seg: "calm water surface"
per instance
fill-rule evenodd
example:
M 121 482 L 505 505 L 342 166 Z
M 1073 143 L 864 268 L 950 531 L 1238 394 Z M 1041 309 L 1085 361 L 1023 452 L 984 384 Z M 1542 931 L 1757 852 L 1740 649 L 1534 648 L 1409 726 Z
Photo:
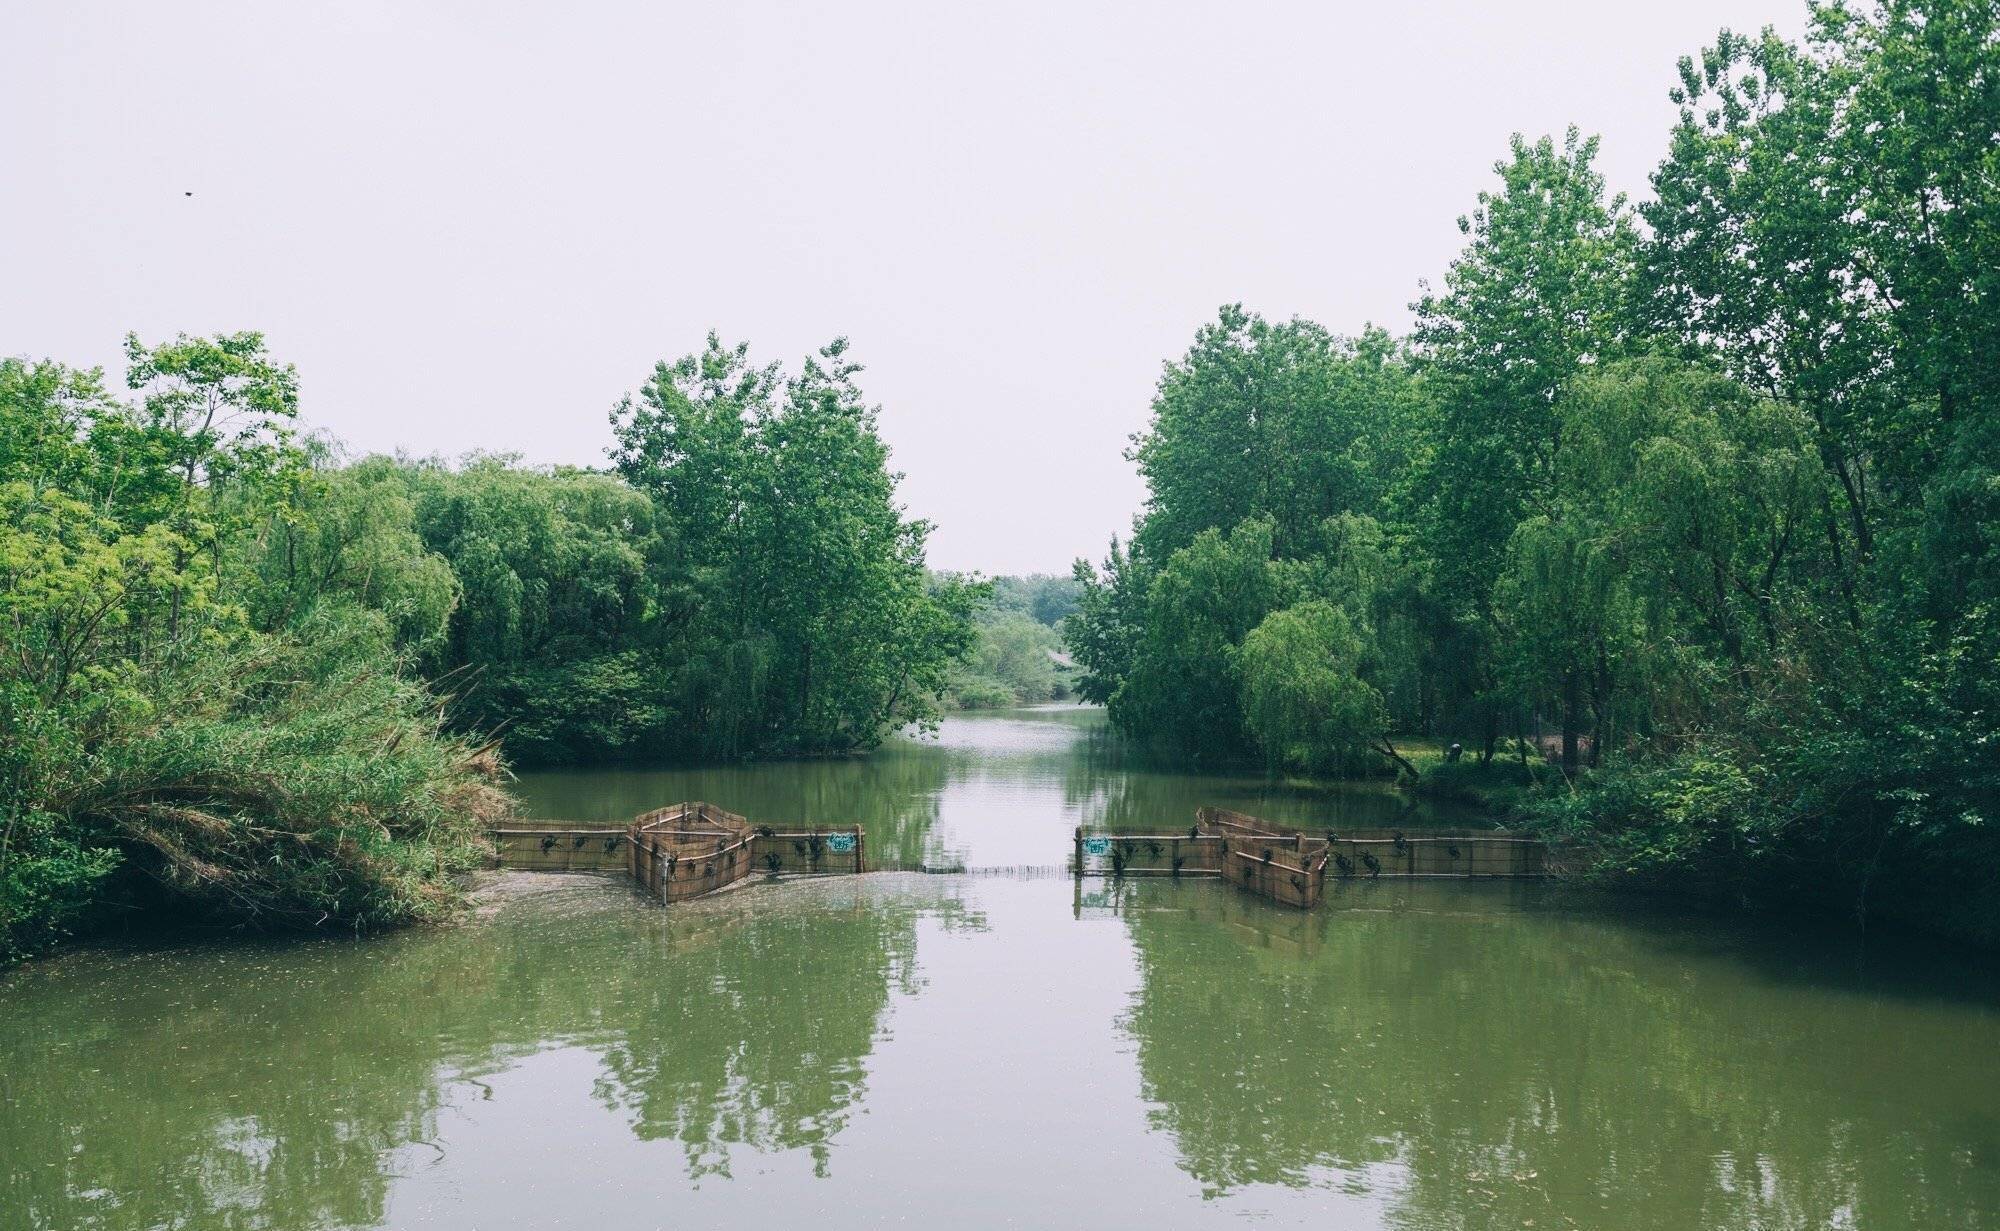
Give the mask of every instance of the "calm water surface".
M 1352 884 L 1312 916 L 1281 911 L 1214 883 L 1077 884 L 1059 875 L 973 872 L 762 884 L 664 912 L 609 880 L 516 876 L 488 891 L 482 913 L 461 926 L 357 942 L 256 942 L 71 953 L 0 980 L 0 1228 L 1020 1226 L 1438 1228 L 1951 1228 L 2000 1226 L 2000 991 L 1972 961 L 1915 945 L 1625 910 L 1528 884 Z M 904 864 L 1016 869 L 1059 865 L 1075 823 L 1182 824 L 1196 802 L 1231 803 L 1294 819 L 1422 823 L 1377 791 L 1317 799 L 1248 782 L 1122 771 L 1089 713 L 1057 711 L 953 720 L 939 741 L 853 762 L 670 774 L 553 774 L 523 783 L 537 814 L 610 818 L 692 795 L 769 819 L 865 820 L 876 848 Z

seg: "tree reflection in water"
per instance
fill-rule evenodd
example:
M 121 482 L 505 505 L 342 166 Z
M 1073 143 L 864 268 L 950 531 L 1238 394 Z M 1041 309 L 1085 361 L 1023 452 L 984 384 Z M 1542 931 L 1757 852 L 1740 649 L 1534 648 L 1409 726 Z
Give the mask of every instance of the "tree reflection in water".
M 939 877 L 826 881 L 736 893 L 663 912 L 601 882 L 567 881 L 451 933 L 410 933 L 367 942 L 200 944 L 163 951 L 80 954 L 16 972 L 0 1001 L 0 1225 L 60 1228 L 368 1226 L 382 1221 L 397 1154 L 436 1139 L 440 1112 L 479 1097 L 485 1081 L 538 1051 L 578 1046 L 601 1058 L 596 1098 L 627 1116 L 637 1137 L 682 1141 L 690 1179 L 728 1174 L 733 1151 L 809 1151 L 823 1175 L 832 1143 L 865 1090 L 867 1060 L 892 997 L 917 988 L 916 921 L 928 915 L 958 929 L 982 926 Z
M 1257 1184 L 1378 1191 L 1393 1211 L 1392 1226 L 1550 1225 L 1553 1214 L 1621 1227 L 1977 1226 L 1992 1211 L 1992 1178 L 1966 1154 L 1972 1143 L 1995 1144 L 1987 1062 L 1963 1053 L 1964 1015 L 1934 1011 L 1953 986 L 1953 971 L 1866 971 L 1847 986 L 1820 977 L 1830 957 L 1768 933 L 1738 938 L 1714 925 L 1601 916 L 1579 909 L 1522 909 L 1548 893 L 1532 885 L 1344 885 L 1322 913 L 1300 915 L 1218 887 L 1154 884 L 1126 885 L 1114 894 L 1138 955 L 1142 985 L 1127 1019 L 1155 1126 L 1173 1135 L 1182 1168 L 1213 1195 Z M 1784 970 L 1813 971 L 1805 986 L 1774 989 Z M 1991 1025 L 1991 999 L 1965 1011 Z

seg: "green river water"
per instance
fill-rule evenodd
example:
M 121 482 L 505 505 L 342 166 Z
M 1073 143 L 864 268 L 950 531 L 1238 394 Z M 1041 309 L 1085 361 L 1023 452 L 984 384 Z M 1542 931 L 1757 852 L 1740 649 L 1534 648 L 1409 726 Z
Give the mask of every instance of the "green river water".
M 1964 1228 L 2000 1226 L 2000 984 L 1987 963 L 1911 940 L 1642 909 L 1536 883 L 1342 884 L 1319 913 L 1290 913 L 1213 882 L 1077 883 L 1058 873 L 1075 824 L 1182 828 L 1199 803 L 1320 825 L 1461 823 L 1373 788 L 1327 794 L 1123 767 L 1095 711 L 1057 709 L 953 718 L 930 743 L 899 743 L 865 760 L 664 772 L 619 770 L 530 775 L 520 784 L 533 816 L 618 820 L 658 803 L 701 797 L 762 820 L 864 821 L 874 864 L 967 870 L 759 884 L 666 910 L 608 879 L 513 875 L 496 880 L 464 924 L 364 940 L 194 941 L 81 950 L 0 977 L 0 1228 L 839 1228 L 1309 1226 L 1325 1228 Z

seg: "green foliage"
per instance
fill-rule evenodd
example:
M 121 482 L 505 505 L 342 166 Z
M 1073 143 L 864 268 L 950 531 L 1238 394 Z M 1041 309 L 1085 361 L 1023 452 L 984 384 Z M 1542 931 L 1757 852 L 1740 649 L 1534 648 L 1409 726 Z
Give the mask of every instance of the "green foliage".
M 321 599 L 337 595 L 389 619 L 398 647 L 423 656 L 439 651 L 464 594 L 455 573 L 418 532 L 415 513 L 418 494 L 395 462 L 374 457 L 342 468 L 324 456 L 294 505 L 272 511 L 239 545 L 250 573 L 246 597 L 252 622 L 260 628 L 281 629 L 309 616 Z
M 985 596 L 975 608 L 972 646 L 952 671 L 947 696 L 948 706 L 957 709 L 997 708 L 1038 704 L 1067 698 L 1074 687 L 1060 629 L 1075 610 L 1084 585 L 1073 577 L 1033 576 L 1000 576 L 977 584 Z M 938 585 L 967 585 L 956 578 L 939 578 Z
M 1364 644 L 1345 611 L 1318 599 L 1272 613 L 1244 638 L 1239 657 L 1243 708 L 1249 732 L 1278 768 L 1296 768 L 1312 774 L 1354 772 L 1366 759 L 1372 744 L 1383 735 L 1386 720 L 1381 695 L 1358 674 Z
M 2000 99 L 1981 85 L 2000 26 L 1990 4 L 1945 2 L 1816 7 L 1805 45 L 1729 35 L 1681 67 L 1682 119 L 1646 215 L 1657 233 L 1643 260 L 1649 327 L 1686 352 L 1708 354 L 1746 385 L 1770 395 L 1724 446 L 1698 444 L 1669 469 L 1690 479 L 1672 494 L 1679 549 L 1659 566 L 1688 596 L 1685 613 L 1713 682 L 1651 742 L 1574 804 L 1607 836 L 1627 827 L 1613 795 L 1620 777 L 1683 764 L 1691 745 L 1726 755 L 1752 778 L 1772 851 L 1733 883 L 1842 901 L 1859 911 L 1881 903 L 1964 934 L 1996 934 L 1992 894 L 1955 871 L 1988 855 L 1999 745 L 1989 602 L 1996 561 L 1987 545 L 1989 462 L 1996 382 L 1993 218 L 2000 201 L 1991 172 Z M 1729 831 L 1716 817 L 1693 814 L 1667 817 L 1697 847 Z
M 1370 731 L 1392 729 L 1467 747 L 1459 761 L 1420 759 L 1427 790 L 1503 799 L 1519 821 L 1564 837 L 1606 876 L 1751 900 L 1794 900 L 1901 912 L 1962 935 L 2000 936 L 2000 897 L 1964 870 L 1990 862 L 2000 779 L 2000 661 L 1993 652 L 2000 592 L 2000 186 L 2000 100 L 1991 72 L 2000 12 L 1982 0 L 1814 4 L 1804 42 L 1730 34 L 1679 67 L 1680 120 L 1638 227 L 1595 169 L 1595 140 L 1515 139 L 1494 189 L 1460 225 L 1468 241 L 1438 290 L 1421 297 L 1408 351 L 1372 334 L 1348 344 L 1303 321 L 1273 326 L 1232 306 L 1167 370 L 1133 455 L 1152 492 L 1128 550 L 1076 571 L 1084 590 L 1065 628 L 1085 697 L 1107 701 L 1118 725 L 1182 756 L 1262 757 L 1271 767 L 1354 773 Z
M 505 813 L 509 801 L 491 782 L 490 752 L 440 733 L 434 702 L 421 683 L 401 674 L 382 618 L 330 602 L 285 635 L 248 637 L 230 649 L 197 658 L 154 684 L 156 720 L 95 747 L 61 782 L 60 795 L 69 818 L 117 845 L 180 904 L 254 925 L 373 927 L 440 917 L 457 898 L 451 875 L 473 867 L 487 825 Z
M 1017 609 L 1003 610 L 989 604 L 977 617 L 974 643 L 968 656 L 952 673 L 949 702 L 958 709 L 990 708 L 1036 704 L 1058 700 L 1067 695 L 1065 672 L 1056 659 L 1063 646 L 1059 632 Z
M 999 576 L 991 579 L 992 594 L 989 605 L 990 611 L 1018 613 L 1055 629 L 1077 608 L 1082 585 L 1072 576 L 1027 575 L 1023 576 Z
M 1383 534 L 1383 522 L 1406 497 L 1399 489 L 1422 448 L 1427 399 L 1401 348 L 1379 330 L 1344 340 L 1302 320 L 1275 324 L 1229 305 L 1161 379 L 1151 425 L 1132 450 L 1152 493 L 1128 553 L 1115 542 L 1101 570 L 1079 560 L 1077 610 L 1064 622 L 1064 637 L 1080 669 L 1078 690 L 1085 699 L 1109 703 L 1114 721 L 1169 755 L 1210 761 L 1247 759 L 1260 753 L 1246 726 L 1236 657 L 1245 637 L 1273 610 L 1304 598 L 1323 598 L 1369 629 L 1365 672 L 1384 677 L 1370 686 L 1417 706 L 1428 684 L 1374 649 L 1377 621 L 1387 642 L 1409 631 L 1398 559 L 1402 547 Z M 1286 761 L 1290 753 L 1264 748 L 1265 760 Z
M 451 878 L 478 850 L 480 826 L 505 808 L 490 757 L 438 731 L 434 698 L 402 670 L 391 629 L 415 641 L 435 634 L 453 597 L 448 575 L 409 538 L 383 532 L 395 515 L 336 482 L 322 484 L 292 434 L 296 377 L 268 361 L 254 333 L 128 348 L 133 403 L 110 397 L 95 373 L 0 360 L 0 699 L 0 961 L 47 946 L 135 877 L 176 907 L 252 923 L 376 925 L 434 916 L 452 896 Z
M 660 513 L 657 621 L 679 718 L 666 732 L 681 751 L 705 755 L 844 752 L 871 747 L 897 726 L 935 722 L 952 666 L 972 645 L 971 613 L 984 588 L 950 578 L 932 584 L 922 561 L 929 524 L 902 517 L 884 446 L 841 339 L 805 361 L 797 375 L 750 366 L 745 347 L 728 348 L 712 335 L 704 354 L 657 366 L 652 381 L 613 412 L 616 466 L 631 488 L 653 499 Z
M 1246 636 L 1281 602 L 1281 570 L 1270 560 L 1275 526 L 1266 519 L 1243 521 L 1226 536 L 1214 529 L 1201 531 L 1188 546 L 1175 552 L 1150 580 L 1144 604 L 1142 630 L 1132 668 L 1109 698 L 1110 718 L 1126 729 L 1144 734 L 1163 754 L 1199 760 L 1247 757 L 1251 748 L 1242 713 L 1238 650 Z
M 1544 833 L 1588 852 L 1601 871 L 1641 877 L 1668 884 L 1696 879 L 1712 884 L 1735 875 L 1737 861 L 1758 858 L 1777 847 L 1763 845 L 1781 826 L 1766 806 L 1767 794 L 1754 766 L 1745 766 L 1721 751 L 1694 748 L 1668 759 L 1619 767 L 1619 772 L 1604 775 L 1591 793 L 1555 792 L 1537 803 L 1536 816 Z M 1603 828 L 1597 821 L 1603 809 L 1615 809 L 1620 819 L 1616 828 Z
M 1085 701 L 1106 705 L 1132 671 L 1144 625 L 1145 581 L 1143 570 L 1113 537 L 1101 572 L 1086 560 L 1076 560 L 1073 575 L 1080 587 L 1077 609 L 1064 621 L 1064 642 L 1080 669 L 1076 690 Z
M 5 839 L 6 862 L 0 866 L 0 965 L 46 949 L 66 936 L 88 915 L 107 880 L 120 864 L 120 853 L 115 847 L 79 833 L 64 817 L 10 800 Z
M 421 648 L 429 671 L 454 689 L 453 718 L 462 729 L 501 732 L 511 757 L 526 764 L 596 759 L 640 753 L 670 719 L 669 678 L 646 651 L 652 648 L 663 544 L 652 502 L 613 477 L 568 469 L 524 469 L 507 458 L 479 457 L 455 471 L 435 464 L 400 465 L 393 478 L 409 493 L 410 527 L 426 549 L 447 565 L 460 595 L 438 642 Z
M 1152 427 L 1138 438 L 1131 453 L 1152 492 L 1134 544 L 1139 555 L 1161 562 L 1207 528 L 1227 528 L 1256 515 L 1272 520 L 1272 552 L 1281 558 L 1310 552 L 1322 520 L 1340 512 L 1376 513 L 1412 448 L 1417 396 L 1397 345 L 1378 329 L 1354 339 L 1337 338 L 1308 321 L 1274 323 L 1229 304 L 1212 324 L 1202 326 L 1185 358 L 1167 367 L 1154 400 Z
M 1415 342 L 1436 403 L 1428 425 L 1429 445 L 1417 483 L 1420 521 L 1455 605 L 1473 619 L 1481 615 L 1513 526 L 1534 509 L 1554 480 L 1565 442 L 1556 422 L 1566 392 L 1586 367 L 1617 345 L 1635 237 L 1622 197 L 1606 200 L 1604 179 L 1593 167 L 1598 142 L 1570 130 L 1560 148 L 1547 136 L 1532 144 L 1515 136 L 1509 160 L 1496 164 L 1502 190 L 1480 194 L 1478 209 L 1458 223 L 1470 242 L 1447 273 L 1445 289 L 1418 300 Z

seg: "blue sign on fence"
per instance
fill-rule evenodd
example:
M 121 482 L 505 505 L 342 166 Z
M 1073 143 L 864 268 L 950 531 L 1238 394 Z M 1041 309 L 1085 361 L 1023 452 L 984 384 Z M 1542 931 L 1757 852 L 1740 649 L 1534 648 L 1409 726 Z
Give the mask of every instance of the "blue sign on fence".
M 1084 839 L 1083 845 L 1086 855 L 1099 856 L 1108 854 L 1110 847 L 1110 839 L 1106 837 L 1091 837 Z
M 827 835 L 826 843 L 829 851 L 838 854 L 854 852 L 856 837 L 851 833 L 834 833 Z

